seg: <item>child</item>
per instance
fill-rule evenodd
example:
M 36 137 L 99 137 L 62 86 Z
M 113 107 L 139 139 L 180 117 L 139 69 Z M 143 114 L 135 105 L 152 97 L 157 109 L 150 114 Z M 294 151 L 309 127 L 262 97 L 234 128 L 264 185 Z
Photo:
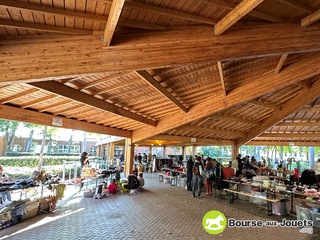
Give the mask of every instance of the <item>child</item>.
M 116 181 L 114 178 L 107 188 L 105 192 L 109 193 L 110 194 L 115 194 L 117 191 L 117 186 Z
M 138 189 L 142 189 L 144 185 L 145 181 L 144 183 L 143 173 L 139 173 L 139 175 L 138 179 L 140 183 L 140 185 Z

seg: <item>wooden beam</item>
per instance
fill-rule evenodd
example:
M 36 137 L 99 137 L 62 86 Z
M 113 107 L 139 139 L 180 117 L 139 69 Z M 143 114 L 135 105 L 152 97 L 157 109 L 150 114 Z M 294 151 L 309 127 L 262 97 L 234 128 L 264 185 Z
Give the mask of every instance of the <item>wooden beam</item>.
M 38 31 L 51 32 L 59 33 L 72 34 L 92 34 L 92 32 L 91 30 L 87 30 L 71 28 L 61 27 L 48 25 L 32 23 L 23 22 L 13 21 L 9 20 L 1 19 L 0 24 L 0 26 L 7 27 L 19 28 L 24 29 L 29 29 Z
M 260 11 L 252 10 L 247 15 L 255 17 L 266 21 L 278 23 L 283 22 L 283 20 L 279 18 L 272 15 L 261 12 Z M 233 10 L 237 5 L 233 3 L 225 1 L 226 0 L 199 0 L 201 1 L 208 4 L 214 5 L 218 7 L 221 7 L 226 9 Z
M 25 2 L 14 1 L 10 0 L 0 0 L 0 6 L 2 6 L 10 9 L 21 10 L 29 10 L 33 12 L 40 13 L 46 13 L 64 17 L 70 17 L 78 19 L 96 21 L 100 22 L 105 23 L 106 21 L 107 16 L 98 15 L 94 14 L 80 12 L 69 10 L 64 9 L 56 7 L 52 7 L 40 4 L 33 4 Z
M 48 82 L 41 82 L 29 83 L 33 86 L 56 94 L 88 105 L 94 107 L 98 108 L 117 115 L 146 124 L 152 126 L 156 126 L 156 122 L 124 109 L 108 103 L 104 101 L 91 96 L 59 83 L 54 81 Z
M 173 103 L 178 107 L 185 112 L 188 112 L 188 109 L 180 102 L 170 93 L 167 90 L 167 89 L 162 86 L 158 81 L 154 79 L 152 75 L 150 75 L 147 71 L 143 70 L 144 71 L 136 71 L 136 74 L 145 81 L 162 95 L 167 98 L 167 99 Z
M 276 111 L 264 121 L 261 125 L 254 128 L 247 134 L 247 137 L 237 140 L 237 145 L 242 145 L 246 143 L 255 137 L 259 135 L 269 128 L 276 124 L 290 114 L 300 109 L 305 105 L 309 103 L 313 100 L 319 97 L 320 93 L 320 80 L 313 85 L 311 89 L 306 89 L 304 90 L 295 97 L 292 99 L 286 102 L 280 111 Z M 294 75 L 294 73 L 292 77 L 296 77 Z M 302 137 L 301 134 L 300 137 Z
M 259 76 L 251 79 L 247 79 L 244 84 L 238 87 L 224 97 L 218 96 L 214 96 L 206 101 L 192 107 L 189 111 L 187 115 L 179 113 L 177 113 L 173 116 L 167 116 L 158 121 L 157 128 L 144 127 L 133 132 L 133 142 L 139 141 L 175 128 L 182 125 L 190 123 L 200 118 L 207 117 L 224 109 L 231 107 L 258 97 L 281 89 L 292 84 L 300 81 L 320 74 L 320 67 L 318 63 L 320 59 L 320 52 L 316 58 L 309 56 L 302 61 L 294 63 L 289 66 L 278 74 L 271 73 Z M 240 145 L 248 141 L 257 135 L 256 133 L 246 141 L 242 141 Z M 287 109 L 282 109 L 281 114 L 286 112 Z M 308 93 L 304 98 L 310 97 Z
M 220 35 L 233 25 L 239 20 L 252 10 L 262 2 L 264 1 L 262 0 L 244 0 L 239 4 L 230 12 L 214 26 L 214 34 L 218 36 Z
M 320 107 L 304 107 L 300 110 L 305 111 L 319 112 L 320 111 Z
M 281 108 L 272 104 L 266 103 L 261 101 L 255 100 L 251 100 L 249 101 L 248 102 L 248 103 L 253 104 L 259 106 L 260 106 L 271 109 L 278 111 L 282 110 L 281 109 Z
M 223 72 L 222 64 L 221 61 L 218 61 L 217 64 L 219 74 L 221 82 L 223 93 L 225 97 L 227 94 L 226 90 L 224 77 Z
M 320 127 L 320 122 L 280 122 L 275 125 L 280 127 L 282 126 L 289 127 Z M 319 110 L 320 112 L 320 109 Z
M 288 54 L 283 54 L 280 58 L 280 59 L 276 67 L 275 72 L 276 74 L 280 72 L 282 67 L 283 67 L 285 61 L 288 56 Z
M 23 36 L 16 40 L 10 39 L 1 41 L 0 56 L 7 56 L 0 63 L 0 82 L 18 82 L 52 80 L 110 72 L 131 71 L 157 68 L 208 61 L 213 62 L 265 56 L 278 56 L 283 54 L 304 52 L 320 50 L 320 34 L 319 27 L 311 26 L 305 32 L 302 28 L 292 25 L 273 25 L 254 27 L 251 26 L 240 27 L 234 32 L 230 30 L 228 34 L 220 36 L 212 36 L 212 28 L 203 27 L 194 29 L 174 30 L 162 32 L 152 31 L 148 38 L 135 38 L 135 34 L 125 34 L 124 36 L 117 34 L 116 38 L 125 40 L 125 44 L 118 44 L 101 50 L 101 35 L 93 35 L 79 36 L 43 35 L 37 36 L 36 41 L 34 36 Z M 132 38 L 132 42 L 127 40 Z M 170 51 L 170 57 L 167 56 Z
M 50 126 L 54 126 L 53 121 L 54 118 L 62 120 L 62 126 L 58 126 L 63 128 L 79 130 L 96 133 L 105 134 L 124 137 L 131 137 L 131 132 L 109 127 L 102 126 L 81 121 L 73 120 L 66 118 L 53 116 L 53 115 L 46 114 L 19 108 L 4 105 L 0 105 L 0 118 L 5 119 L 17 121 L 26 122 L 44 125 Z
M 124 5 L 125 0 L 113 0 L 112 2 L 110 11 L 108 17 L 106 26 L 104 31 L 103 46 L 110 46 L 112 38 L 114 33 L 119 19 Z
M 309 15 L 301 20 L 301 27 L 305 27 L 310 25 L 316 22 L 320 19 L 320 10 L 317 11 Z

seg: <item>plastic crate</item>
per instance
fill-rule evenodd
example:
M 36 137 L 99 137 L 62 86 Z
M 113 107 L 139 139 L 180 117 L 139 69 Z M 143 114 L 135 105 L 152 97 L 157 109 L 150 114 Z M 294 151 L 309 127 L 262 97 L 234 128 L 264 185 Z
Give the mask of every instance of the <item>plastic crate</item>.
M 310 209 L 308 208 L 306 208 L 296 205 L 296 208 L 297 220 L 312 220 L 311 215 Z
M 273 214 L 281 216 L 287 216 L 290 212 L 290 201 L 282 200 L 279 202 L 275 202 L 272 204 L 273 208 Z
M 313 220 L 313 226 L 320 227 L 320 213 L 316 213 L 312 211 L 310 211 L 312 220 Z

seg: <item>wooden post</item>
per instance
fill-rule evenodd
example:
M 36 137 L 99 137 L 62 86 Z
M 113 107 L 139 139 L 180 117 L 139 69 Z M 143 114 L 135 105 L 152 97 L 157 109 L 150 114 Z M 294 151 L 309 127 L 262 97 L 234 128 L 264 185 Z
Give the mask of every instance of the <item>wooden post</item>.
M 232 159 L 230 160 L 236 159 L 237 155 L 238 157 L 239 151 L 239 147 L 237 145 L 233 145 L 231 146 L 232 148 Z
M 124 172 L 125 170 L 125 176 L 127 177 L 131 172 L 132 166 L 133 168 L 134 160 L 134 145 L 132 143 L 132 139 L 130 138 L 126 138 L 125 143 L 125 152 L 124 150 L 125 158 L 125 167 Z

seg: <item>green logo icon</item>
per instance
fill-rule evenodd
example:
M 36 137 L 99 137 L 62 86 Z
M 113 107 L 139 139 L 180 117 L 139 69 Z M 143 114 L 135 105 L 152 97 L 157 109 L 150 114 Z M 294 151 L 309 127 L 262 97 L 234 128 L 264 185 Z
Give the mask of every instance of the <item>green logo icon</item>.
M 212 210 L 214 211 L 210 211 L 205 214 L 202 220 L 202 225 L 205 231 L 209 233 L 210 234 L 218 234 L 222 233 L 225 229 L 227 225 L 227 220 L 223 213 L 220 212 L 220 211 Z

